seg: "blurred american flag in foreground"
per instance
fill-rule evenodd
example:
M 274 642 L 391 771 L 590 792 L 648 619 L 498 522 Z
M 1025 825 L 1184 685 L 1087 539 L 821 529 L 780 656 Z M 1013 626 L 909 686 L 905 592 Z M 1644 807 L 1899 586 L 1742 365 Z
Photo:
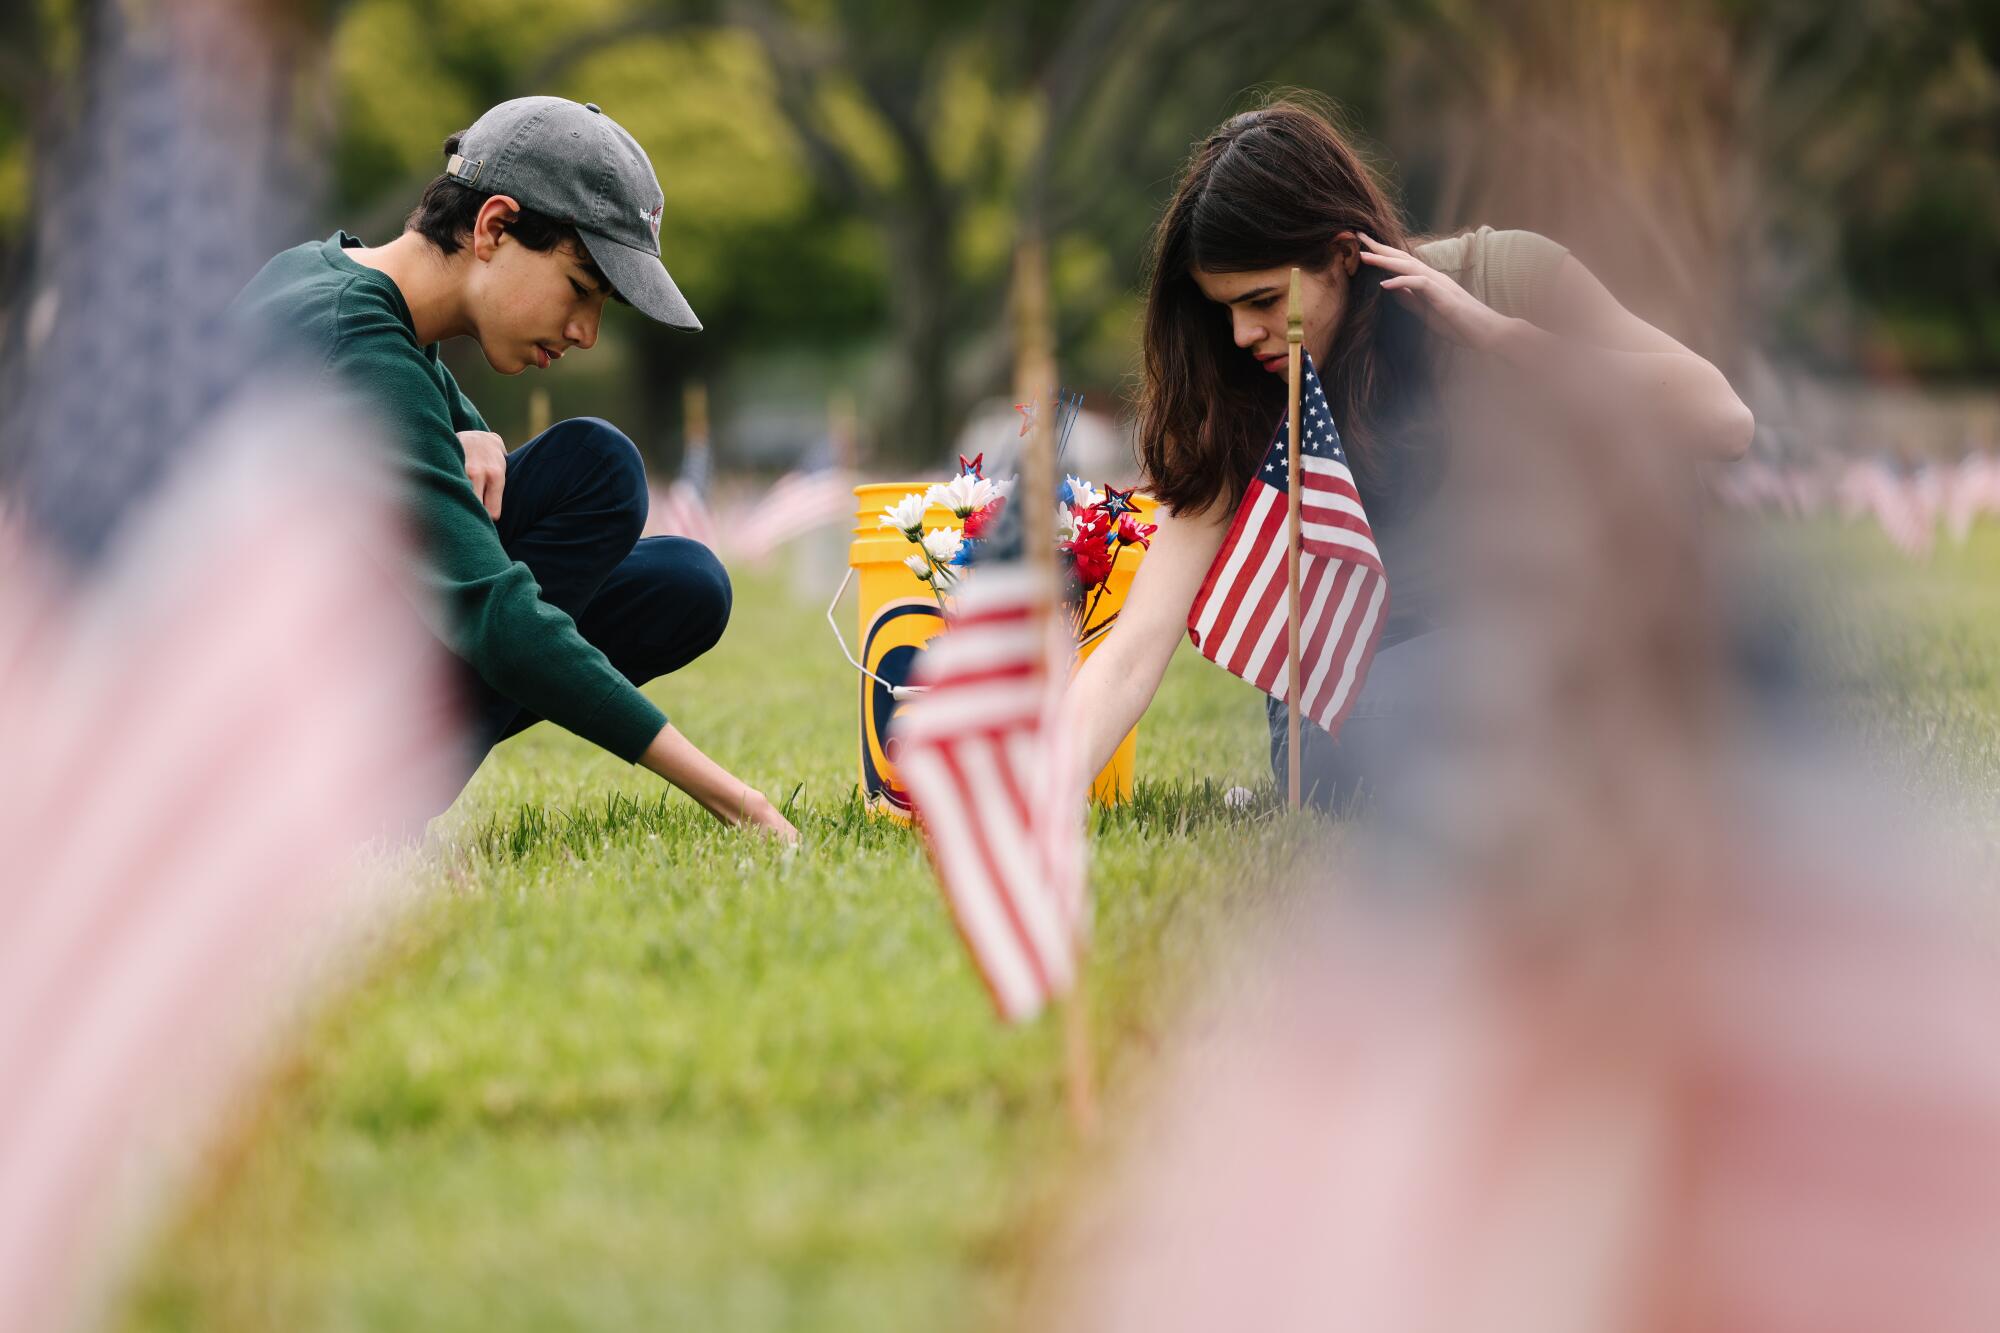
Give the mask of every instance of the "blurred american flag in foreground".
M 0 365 L 0 509 L 13 513 L 0 554 L 0 947 L 0 1329 L 59 1330 L 88 1322 L 172 1168 L 257 1071 L 261 1046 L 346 956 L 336 947 L 389 904 L 345 875 L 364 840 L 413 827 L 448 801 L 462 764 L 441 650 L 398 578 L 408 550 L 380 441 L 321 396 L 299 393 L 228 317 L 227 305 L 265 256 L 309 233 L 297 220 L 317 186 L 311 141 L 286 116 L 306 103 L 292 76 L 314 66 L 315 25 L 296 7 L 223 0 L 140 6 L 91 0 L 76 11 L 75 103 L 47 120 L 32 204 L 33 264 L 14 293 L 42 314 Z
M 1153 1089 L 1153 1109 L 1124 1138 L 1111 1184 L 1071 1219 L 1056 1315 L 1033 1326 L 1104 1333 L 1237 1328 L 1429 1333 L 1463 1329 L 1745 1333 L 1975 1333 L 2000 1326 L 2000 1044 L 1992 1036 L 2000 989 L 1992 959 L 1942 904 L 1850 893 L 1825 880 L 1720 884 L 1716 909 L 1586 963 L 1497 948 L 1470 923 L 1339 913 L 1242 965 L 1260 978 L 1248 999 L 1200 1012 Z
M 1081 838 L 1084 792 L 1058 711 L 1068 658 L 1067 645 L 1054 642 L 1056 617 L 1037 613 L 1038 572 L 1017 564 L 979 568 L 967 577 L 948 630 L 929 642 L 912 679 L 928 691 L 904 706 L 892 724 L 893 758 L 916 807 L 955 923 L 1002 1018 L 1021 1022 L 1069 991 L 1075 980 L 1084 912 Z
M 297 402 L 241 411 L 213 448 L 184 462 L 174 485 L 119 539 L 91 583 L 68 583 L 15 541 L 0 582 L 0 842 L 10 862 L 0 895 L 0 1191 L 0 1326 L 58 1328 L 85 1261 L 105 1243 L 115 1184 L 161 1119 L 202 1114 L 251 1071 L 249 1043 L 300 999 L 301 981 L 372 904 L 350 896 L 352 857 L 366 839 L 411 828 L 451 799 L 459 757 L 441 649 L 396 582 L 405 544 L 389 482 L 355 462 L 375 455 L 364 434 L 300 428 Z
M 1104 1173 L 1073 1199 L 1026 1328 L 1114 1333 L 1217 1329 L 1536 1333 L 1969 1333 L 2000 1328 L 2000 964 L 1992 922 L 1991 844 L 1954 859 L 1956 837 L 1907 817 L 1819 727 L 1782 645 L 1799 611 L 1706 541 L 1680 458 L 1616 432 L 1556 422 L 1498 368 L 1447 402 L 1464 444 L 1440 504 L 1455 587 L 1443 684 L 1405 724 L 1373 818 L 1269 874 L 1267 926 L 1188 1003 Z

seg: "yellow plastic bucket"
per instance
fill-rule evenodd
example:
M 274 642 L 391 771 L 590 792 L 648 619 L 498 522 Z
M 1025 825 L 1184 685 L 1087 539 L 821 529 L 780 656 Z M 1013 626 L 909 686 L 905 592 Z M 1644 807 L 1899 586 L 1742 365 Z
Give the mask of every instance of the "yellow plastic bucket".
M 859 579 L 858 661 L 869 675 L 859 675 L 859 786 L 870 810 L 907 819 L 911 804 L 895 773 L 893 742 L 884 742 L 898 705 L 888 686 L 906 683 L 925 643 L 945 626 L 936 598 L 903 563 L 915 548 L 899 533 L 879 526 L 882 512 L 911 493 L 926 490 L 924 483 L 878 483 L 855 487 L 857 520 L 850 549 L 850 566 Z M 1108 804 L 1128 800 L 1133 786 L 1137 727 L 1124 738 L 1092 786 L 1093 799 Z M 1144 550 L 1135 547 L 1120 557 L 1090 619 L 1093 626 L 1120 609 Z M 924 529 L 961 526 L 959 520 L 947 510 L 934 506 L 925 513 Z M 1141 521 L 1151 522 L 1156 503 L 1146 497 L 1136 497 Z M 1085 658 L 1103 641 L 1102 637 L 1082 650 Z

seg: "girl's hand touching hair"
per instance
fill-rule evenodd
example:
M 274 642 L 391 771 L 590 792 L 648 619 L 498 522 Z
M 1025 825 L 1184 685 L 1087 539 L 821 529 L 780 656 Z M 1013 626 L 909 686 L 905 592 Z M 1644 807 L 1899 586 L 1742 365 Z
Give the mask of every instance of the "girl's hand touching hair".
M 1359 233 L 1362 248 L 1359 259 L 1389 274 L 1380 285 L 1405 305 L 1417 312 L 1434 332 L 1459 345 L 1477 350 L 1493 350 L 1515 322 L 1476 299 L 1455 281 L 1409 253 Z

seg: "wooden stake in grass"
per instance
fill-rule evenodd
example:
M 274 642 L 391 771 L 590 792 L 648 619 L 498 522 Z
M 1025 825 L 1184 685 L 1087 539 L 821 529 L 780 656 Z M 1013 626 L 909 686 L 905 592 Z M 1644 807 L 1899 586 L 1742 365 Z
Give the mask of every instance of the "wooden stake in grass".
M 683 404 L 684 408 L 684 437 L 687 445 L 707 444 L 709 433 L 708 410 L 708 399 L 704 382 L 698 381 L 689 381 L 684 388 Z
M 858 430 L 856 406 L 853 396 L 843 388 L 831 394 L 828 403 L 829 452 L 834 466 L 844 472 L 852 472 L 857 464 L 857 450 Z
M 1035 404 L 1016 500 L 1023 522 L 1024 558 L 1035 573 L 1039 607 L 1036 619 L 1043 633 L 1049 632 L 1061 596 L 1060 567 L 1055 546 L 1054 513 L 1056 487 L 1055 430 L 1055 380 L 1048 303 L 1045 251 L 1038 236 L 1029 235 L 1017 249 L 1014 292 L 1017 348 L 1016 386 L 1023 402 Z M 1082 1138 L 1094 1133 L 1097 1117 L 1087 995 L 1087 943 L 1080 935 L 1076 942 L 1076 978 L 1070 994 L 1060 1002 L 1064 1021 L 1066 1099 L 1072 1126 Z
M 1287 581 L 1288 615 L 1287 678 L 1288 791 L 1290 809 L 1301 808 L 1301 683 L 1300 638 L 1301 597 L 1300 580 L 1301 518 L 1300 470 L 1303 321 L 1300 268 L 1291 268 L 1287 318 L 1289 447 L 1287 453 Z

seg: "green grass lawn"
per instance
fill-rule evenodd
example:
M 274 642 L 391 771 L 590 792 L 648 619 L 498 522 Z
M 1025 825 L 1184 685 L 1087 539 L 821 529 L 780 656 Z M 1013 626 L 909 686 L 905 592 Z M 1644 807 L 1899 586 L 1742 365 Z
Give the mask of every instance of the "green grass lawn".
M 1058 1024 L 1004 1030 L 993 1021 L 912 835 L 856 811 L 854 684 L 816 611 L 773 579 L 739 578 L 736 621 L 715 654 L 652 692 L 692 736 L 782 801 L 800 782 L 798 853 L 723 831 L 649 777 L 544 726 L 492 756 L 415 872 L 430 891 L 363 979 L 321 1015 L 259 1105 L 216 1154 L 145 1260 L 115 1322 L 129 1329 L 441 1330 L 981 1328 L 1012 1310 L 1038 1234 L 1078 1161 L 1062 1112 Z M 1261 701 L 1254 691 L 1184 652 L 1140 733 L 1140 800 L 1096 820 L 1092 863 L 1098 922 L 1090 1004 L 1104 1076 L 1114 1089 L 1145 1055 L 1212 939 L 1264 901 L 1323 825 L 1220 802 L 1223 787 L 1265 784 Z M 1916 568 L 1833 529 L 1796 529 L 1783 542 L 1806 568 L 1840 572 L 1862 609 L 1830 627 L 1831 683 L 1857 722 L 1916 742 L 1924 764 L 1977 785 L 2000 778 L 2000 532 L 1988 526 L 1971 547 Z
M 701 744 L 781 801 L 798 785 L 799 852 L 724 830 L 650 776 L 545 725 L 497 750 L 447 819 L 445 847 L 418 870 L 432 892 L 364 983 L 334 1005 L 147 1266 L 123 1317 L 128 1327 L 206 1329 L 931 1328 L 974 1325 L 1007 1309 L 1033 1220 L 1063 1176 L 1070 1140 L 1063 1112 L 1059 1023 L 1000 1028 L 967 962 L 914 835 L 857 809 L 855 682 L 813 605 L 790 598 L 777 578 L 739 577 L 734 624 L 715 653 L 651 692 Z M 1185 653 L 1140 733 L 1140 800 L 1100 822 L 1093 855 L 1098 908 L 1092 1003 L 1107 1076 L 1144 1043 L 1217 916 L 1280 875 L 1312 823 L 1224 807 L 1223 788 L 1266 783 L 1261 695 Z

